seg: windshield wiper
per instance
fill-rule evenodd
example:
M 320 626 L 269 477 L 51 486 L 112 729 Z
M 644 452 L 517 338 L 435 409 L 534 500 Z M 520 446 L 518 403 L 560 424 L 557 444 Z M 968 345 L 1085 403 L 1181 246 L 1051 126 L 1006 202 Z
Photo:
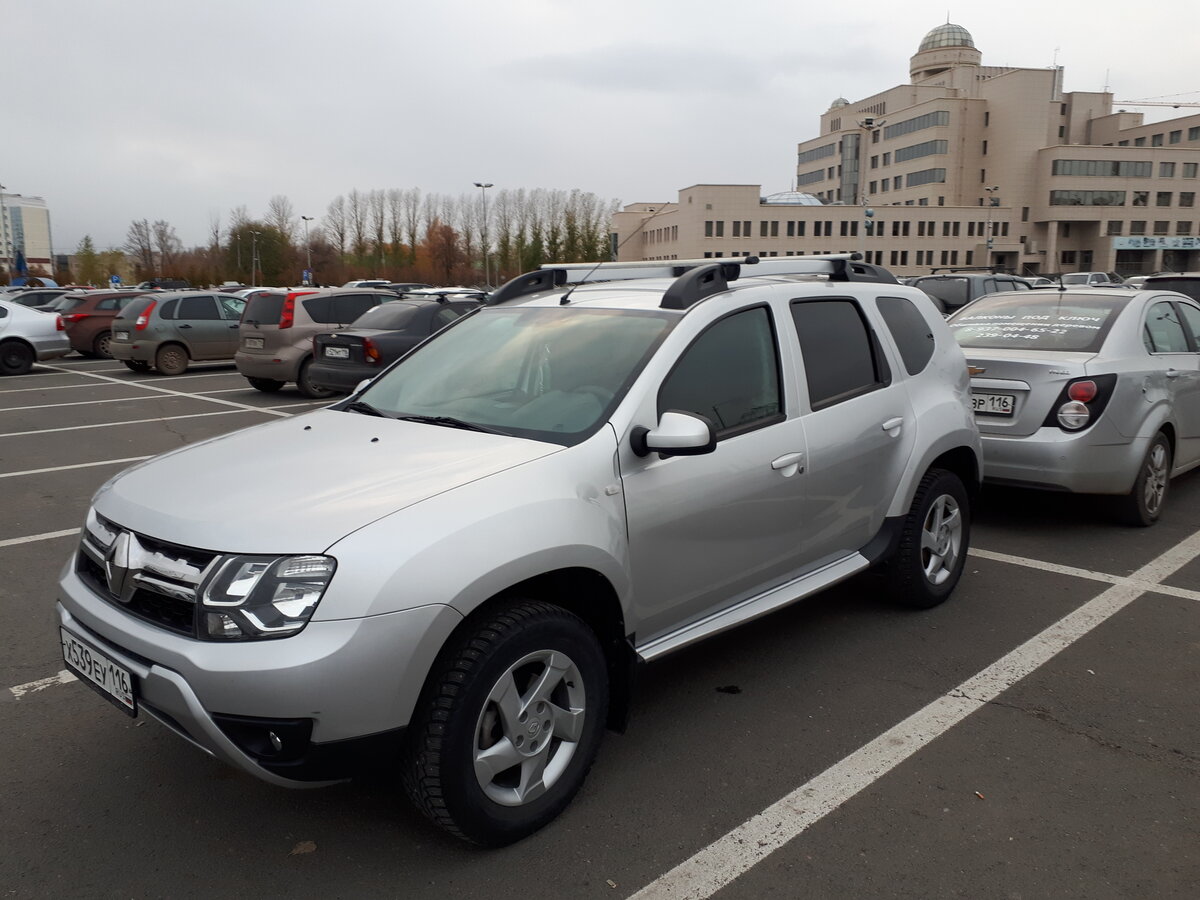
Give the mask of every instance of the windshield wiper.
M 475 431 L 492 434 L 509 436 L 505 432 L 452 417 L 443 416 L 404 415 L 394 417 L 401 421 L 410 421 Z
M 360 400 L 356 400 L 344 406 L 344 410 L 377 417 L 392 418 L 392 417 L 368 403 Z

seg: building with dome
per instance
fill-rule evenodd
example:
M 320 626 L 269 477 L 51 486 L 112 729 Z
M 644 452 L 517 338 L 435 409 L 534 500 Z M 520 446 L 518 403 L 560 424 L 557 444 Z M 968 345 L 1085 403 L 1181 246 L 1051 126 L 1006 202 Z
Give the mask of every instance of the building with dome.
M 764 198 L 759 185 L 695 185 L 681 190 L 675 203 L 632 204 L 613 217 L 620 259 L 775 256 L 858 251 L 901 276 L 927 273 L 933 267 L 993 266 L 1024 274 L 1098 270 L 1132 274 L 1164 270 L 1200 270 L 1200 207 L 1196 206 L 1200 160 L 1200 114 L 1145 125 L 1143 113 L 1115 110 L 1111 92 L 1064 92 L 1064 68 L 988 66 L 966 27 L 948 22 L 928 31 L 910 60 L 909 81 L 853 102 L 839 96 L 819 118 L 818 135 L 798 144 L 794 190 Z

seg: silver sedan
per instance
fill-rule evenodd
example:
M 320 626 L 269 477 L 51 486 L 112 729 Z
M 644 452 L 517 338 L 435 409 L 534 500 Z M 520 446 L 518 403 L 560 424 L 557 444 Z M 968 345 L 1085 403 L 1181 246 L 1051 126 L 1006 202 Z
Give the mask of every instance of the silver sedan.
M 968 361 L 971 373 L 972 403 L 983 440 L 986 481 L 1073 492 L 1116 495 L 1114 502 L 1120 518 L 1133 525 L 1151 526 L 1161 514 L 1170 479 L 1200 464 L 1200 304 L 1178 293 L 1158 290 L 1051 289 L 985 296 L 947 320 Z

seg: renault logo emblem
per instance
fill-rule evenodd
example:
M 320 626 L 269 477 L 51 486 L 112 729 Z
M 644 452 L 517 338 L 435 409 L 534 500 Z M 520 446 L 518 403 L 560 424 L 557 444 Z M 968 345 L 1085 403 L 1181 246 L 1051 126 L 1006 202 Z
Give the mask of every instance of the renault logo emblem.
M 105 557 L 105 571 L 106 579 L 109 590 L 112 595 L 123 602 L 127 601 L 124 590 L 129 576 L 131 552 L 130 547 L 131 537 L 129 533 L 122 531 L 117 537 Z

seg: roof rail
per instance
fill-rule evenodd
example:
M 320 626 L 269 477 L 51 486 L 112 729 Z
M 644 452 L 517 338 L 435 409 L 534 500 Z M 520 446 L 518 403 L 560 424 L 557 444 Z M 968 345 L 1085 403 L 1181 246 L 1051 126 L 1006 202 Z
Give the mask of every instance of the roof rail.
M 487 305 L 495 305 L 509 301 L 519 297 L 561 286 L 567 282 L 567 272 L 561 267 L 547 267 L 515 277 L 488 295 Z

